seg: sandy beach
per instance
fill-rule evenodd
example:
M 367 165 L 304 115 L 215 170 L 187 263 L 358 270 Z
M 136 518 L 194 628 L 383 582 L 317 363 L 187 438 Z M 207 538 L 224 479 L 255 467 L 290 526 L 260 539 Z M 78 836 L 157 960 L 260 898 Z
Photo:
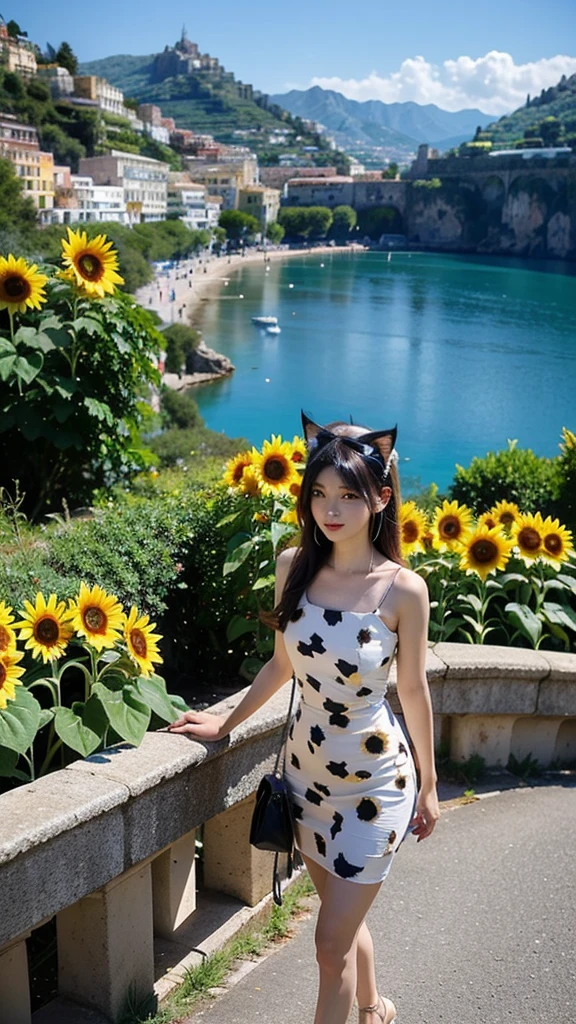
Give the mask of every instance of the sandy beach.
M 244 256 L 237 254 L 219 257 L 204 254 L 182 261 L 177 269 L 157 273 L 153 281 L 136 292 L 135 299 L 144 307 L 156 311 L 166 325 L 179 322 L 196 327 L 200 327 L 202 303 L 217 296 L 227 281 L 231 283 L 237 270 L 243 265 L 258 263 L 264 265 L 265 261 L 279 260 L 316 255 L 364 251 L 365 247 L 357 243 L 346 246 L 325 246 L 308 249 L 268 248 L 264 250 L 248 249 Z

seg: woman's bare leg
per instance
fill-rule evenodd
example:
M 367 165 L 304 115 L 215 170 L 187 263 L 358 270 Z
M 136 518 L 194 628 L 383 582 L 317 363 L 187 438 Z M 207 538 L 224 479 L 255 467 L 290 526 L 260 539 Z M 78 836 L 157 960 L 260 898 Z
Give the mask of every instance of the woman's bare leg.
M 360 1006 L 373 1005 L 377 1000 L 372 941 L 364 919 L 379 890 L 381 883 L 360 885 L 334 876 L 309 858 L 303 857 L 321 900 L 315 937 L 320 976 L 318 1000 L 314 1024 L 346 1024 L 357 990 Z M 358 968 L 363 976 L 358 985 Z M 359 934 L 363 926 L 365 930 L 361 939 Z

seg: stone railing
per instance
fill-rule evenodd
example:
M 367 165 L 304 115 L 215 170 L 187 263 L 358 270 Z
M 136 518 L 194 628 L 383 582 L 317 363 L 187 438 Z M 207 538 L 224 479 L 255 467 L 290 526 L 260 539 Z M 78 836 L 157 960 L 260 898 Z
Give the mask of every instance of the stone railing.
M 141 996 L 154 991 L 160 1000 L 180 978 L 183 969 L 199 962 L 226 930 L 230 917 L 268 909 L 273 855 L 250 847 L 248 835 L 255 791 L 262 774 L 272 766 L 287 711 L 290 688 L 288 684 L 222 742 L 206 746 L 166 732 L 147 734 L 138 749 L 120 744 L 0 797 L 0 1024 L 118 1020 L 128 992 Z M 505 765 L 510 752 L 521 758 L 530 753 L 545 766 L 553 759 L 576 759 L 576 655 L 442 643 L 428 648 L 427 671 L 433 703 L 436 742 L 449 741 L 451 756 L 459 761 L 479 752 L 489 765 Z M 31 1016 L 26 940 L 33 929 L 56 918 L 59 1001 Z M 66 999 L 93 1009 L 85 1019 L 79 1008 L 66 1017 Z M 398 716 L 401 710 L 392 673 L 389 701 Z M 241 700 L 244 690 L 215 707 L 223 713 Z M 196 837 L 202 825 L 203 859 L 197 873 Z

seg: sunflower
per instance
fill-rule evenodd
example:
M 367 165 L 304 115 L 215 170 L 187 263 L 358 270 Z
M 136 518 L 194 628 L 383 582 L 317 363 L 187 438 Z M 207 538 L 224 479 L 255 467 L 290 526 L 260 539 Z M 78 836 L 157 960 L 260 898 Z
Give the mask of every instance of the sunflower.
M 23 654 L 15 650 L 5 652 L 0 655 L 0 710 L 5 709 L 9 700 L 15 700 L 15 685 L 21 685 L 20 678 L 24 673 L 24 669 L 17 667 L 19 661 L 23 658 Z
M 504 569 L 510 557 L 514 543 L 512 539 L 507 538 L 499 527 L 490 528 L 485 524 L 478 524 L 476 530 L 468 536 L 463 543 L 464 549 L 460 561 L 460 568 L 469 574 L 475 573 L 485 580 L 488 574 L 498 569 Z
M 503 500 L 496 503 L 489 511 L 497 524 L 506 529 L 512 528 L 517 521 L 521 513 L 517 504 L 506 500 Z
M 542 526 L 543 548 L 541 556 L 545 561 L 549 562 L 557 569 L 561 569 L 561 562 L 568 561 L 570 553 L 573 551 L 572 542 L 572 533 L 566 528 L 560 525 L 558 518 L 553 520 L 549 515 L 544 521 Z
M 280 519 L 280 523 L 281 522 L 293 525 L 299 526 L 298 516 L 295 508 L 291 508 L 283 513 Z
M 291 458 L 294 463 L 301 464 L 305 462 L 307 457 L 307 450 L 306 445 L 303 439 L 297 435 L 295 435 L 291 443 L 292 449 L 292 453 Z
M 0 604 L 0 656 L 9 651 L 13 651 L 16 646 L 16 635 L 12 626 L 14 622 L 14 617 L 12 614 L 12 608 L 8 606 L 2 601 Z
M 420 551 L 425 552 L 424 537 L 428 530 L 428 521 L 425 513 L 419 509 L 414 501 L 405 501 L 401 506 L 399 515 L 402 547 L 402 554 L 407 555 Z
M 25 647 L 31 650 L 34 658 L 42 658 L 45 663 L 60 658 L 64 652 L 67 644 L 73 634 L 73 629 L 69 621 L 69 614 L 63 601 L 57 603 L 57 598 L 55 594 L 50 595 L 47 603 L 42 593 L 38 592 L 34 603 L 24 600 L 25 609 L 22 613 L 23 619 L 15 625 L 20 629 L 20 640 L 26 640 Z
M 45 275 L 39 273 L 36 264 L 29 264 L 21 257 L 17 259 L 11 254 L 6 258 L 0 256 L 0 309 L 7 309 L 10 314 L 26 312 L 27 307 L 39 309 L 42 303 L 48 301 L 43 289 L 48 279 Z
M 128 616 L 124 615 L 124 624 L 123 629 L 129 655 L 135 661 L 143 675 L 148 676 L 154 672 L 154 662 L 161 663 L 163 659 L 159 654 L 157 643 L 163 638 L 159 635 L 152 632 L 157 624 L 149 622 L 149 615 L 140 616 L 135 606 L 133 605 Z
M 441 506 L 437 507 L 434 512 L 434 517 L 430 529 L 433 539 L 434 546 L 440 551 L 460 550 L 461 543 L 465 541 L 472 531 L 473 518 L 471 510 L 466 505 L 459 505 L 456 500 L 451 502 L 444 500 Z
M 241 483 L 245 469 L 253 464 L 253 457 L 251 451 L 246 451 L 236 455 L 226 463 L 226 470 L 222 481 L 230 487 L 239 487 Z
M 296 479 L 288 486 L 288 491 L 291 496 L 298 499 L 301 491 L 301 484 L 300 480 Z
M 272 435 L 272 441 L 264 441 L 261 453 L 253 449 L 255 471 L 259 479 L 262 492 L 269 495 L 287 491 L 292 483 L 298 480 L 297 471 L 292 460 L 292 447 L 289 442 L 283 442 L 280 436 Z
M 70 614 L 74 629 L 80 634 L 85 637 L 88 643 L 99 651 L 105 648 L 111 648 L 119 638 L 125 616 L 121 605 L 115 597 L 106 593 L 102 588 L 97 585 L 93 586 L 91 590 L 82 581 L 78 598 L 74 601 L 70 600 Z
M 253 497 L 260 494 L 260 481 L 255 471 L 254 467 L 250 464 L 243 472 L 239 487 L 241 493 L 249 497 Z
M 113 249 L 113 243 L 107 240 L 104 233 L 88 240 L 86 233 L 68 228 L 68 240 L 62 239 L 63 264 L 73 272 L 76 283 L 90 296 L 103 298 L 106 293 L 113 294 L 115 290 L 115 284 L 123 284 L 124 280 L 118 273 L 118 255 Z
M 541 514 L 538 512 L 534 514 L 521 512 L 512 529 L 512 537 L 519 550 L 520 557 L 528 564 L 543 555 L 543 522 Z

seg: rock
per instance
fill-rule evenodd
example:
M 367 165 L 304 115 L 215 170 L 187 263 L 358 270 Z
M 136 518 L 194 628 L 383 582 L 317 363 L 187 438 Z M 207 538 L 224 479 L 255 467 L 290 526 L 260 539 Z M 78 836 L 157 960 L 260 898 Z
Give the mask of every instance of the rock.
M 218 353 L 207 347 L 202 338 L 197 348 L 187 357 L 186 370 L 186 374 L 207 373 L 224 375 L 233 371 L 234 367 L 230 360 L 224 355 Z

